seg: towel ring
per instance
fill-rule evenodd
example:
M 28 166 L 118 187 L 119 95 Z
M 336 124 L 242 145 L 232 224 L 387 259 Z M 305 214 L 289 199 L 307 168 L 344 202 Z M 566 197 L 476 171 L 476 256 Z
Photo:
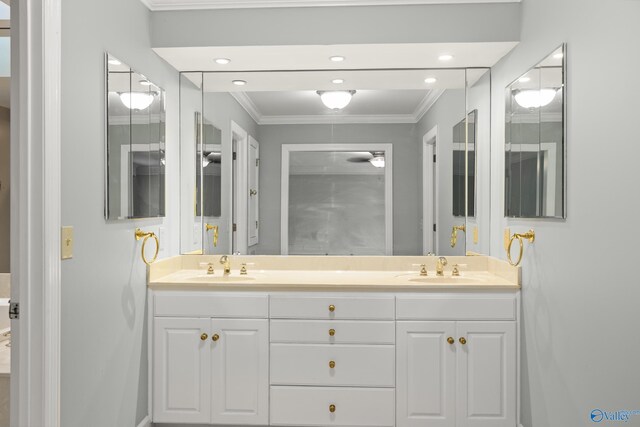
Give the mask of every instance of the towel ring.
M 535 240 L 535 233 L 533 229 L 530 229 L 528 232 L 520 234 L 521 233 L 514 233 L 510 239 L 509 244 L 507 250 L 507 256 L 509 263 L 513 266 L 517 266 L 521 263 L 523 256 L 524 246 L 523 239 L 527 239 L 532 244 Z M 517 261 L 514 263 L 511 256 L 511 251 L 513 243 L 517 238 L 519 245 L 519 255 Z
M 205 227 L 205 228 L 207 232 L 213 230 L 213 246 L 217 248 L 219 233 L 219 227 L 216 225 L 212 225 L 206 222 Z
M 154 232 L 143 232 L 140 228 L 136 228 L 135 233 L 135 237 L 137 241 L 143 239 L 141 251 L 141 256 L 144 263 L 149 266 L 156 261 L 159 253 L 160 245 L 159 240 L 157 236 Z M 156 246 L 155 254 L 151 260 L 148 260 L 145 255 L 145 248 L 148 241 L 151 237 L 155 240 Z

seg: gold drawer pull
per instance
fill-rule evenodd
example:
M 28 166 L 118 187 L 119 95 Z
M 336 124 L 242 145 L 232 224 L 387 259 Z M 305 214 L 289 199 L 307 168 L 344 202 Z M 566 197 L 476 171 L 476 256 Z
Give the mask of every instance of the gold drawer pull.
M 220 337 L 218 334 L 214 334 L 212 337 L 213 342 L 214 341 L 218 341 Z
M 449 337 L 448 336 L 447 341 L 449 344 L 454 344 L 455 341 L 453 337 Z
M 335 305 L 329 305 L 329 310 L 330 312 L 334 312 L 335 310 Z
M 336 410 L 336 406 L 333 404 L 332 403 L 329 407 L 329 409 L 330 413 L 334 413 Z
M 329 329 L 329 336 L 333 337 L 334 335 L 335 337 L 335 331 L 336 333 L 335 329 Z
M 201 340 L 203 341 L 207 340 L 208 336 L 206 333 L 202 333 L 200 337 Z
M 334 369 L 336 365 L 335 360 L 334 362 L 333 360 L 329 362 L 329 367 L 333 369 L 333 367 Z
M 464 337 L 461 337 L 459 340 L 460 343 L 464 345 L 468 342 L 467 341 Z

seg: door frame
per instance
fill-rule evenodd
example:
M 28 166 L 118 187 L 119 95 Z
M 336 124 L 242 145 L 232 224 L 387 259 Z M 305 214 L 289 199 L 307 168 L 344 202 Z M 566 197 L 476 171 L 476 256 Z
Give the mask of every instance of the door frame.
M 15 427 L 28 425 L 50 427 L 58 427 L 60 423 L 60 326 L 61 262 L 60 237 L 61 215 L 61 0 L 23 0 L 11 4 L 11 92 L 11 237 L 12 301 L 20 303 L 20 319 L 11 321 L 12 335 L 11 415 L 10 426 Z
M 422 145 L 422 204 L 423 256 L 430 252 L 435 254 L 438 247 L 438 235 L 437 230 L 438 218 L 437 203 L 439 196 L 437 151 L 439 135 L 437 125 L 436 125 L 423 136 Z M 433 231 L 433 225 L 436 225 L 436 231 Z M 435 155 L 436 161 L 432 161 Z
M 281 221 L 280 238 L 281 244 L 280 251 L 281 255 L 288 255 L 288 249 L 289 235 L 288 231 L 289 215 L 289 177 L 290 153 L 295 152 L 340 151 L 384 151 L 386 160 L 385 165 L 385 255 L 389 256 L 393 254 L 393 144 L 389 143 L 353 143 L 349 144 L 335 143 L 329 144 L 282 144 L 281 183 L 281 207 L 280 211 Z
M 230 135 L 232 151 L 236 154 L 236 159 L 232 161 L 232 180 L 231 184 L 232 202 L 232 211 L 229 222 L 229 228 L 231 247 L 231 253 L 247 254 L 248 246 L 248 231 L 246 228 L 248 222 L 248 140 L 249 136 L 247 131 L 238 124 L 232 120 L 230 123 Z M 236 223 L 236 232 L 233 231 L 233 224 Z

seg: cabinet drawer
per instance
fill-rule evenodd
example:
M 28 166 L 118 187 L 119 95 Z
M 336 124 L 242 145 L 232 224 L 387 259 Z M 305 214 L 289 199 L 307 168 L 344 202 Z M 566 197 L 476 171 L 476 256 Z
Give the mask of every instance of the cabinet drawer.
M 312 426 L 345 426 L 390 427 L 394 426 L 395 420 L 395 400 L 394 389 L 356 388 L 276 387 L 271 387 L 270 411 L 271 425 Z M 334 412 L 329 408 L 334 404 Z
M 192 317 L 213 317 L 236 318 L 268 318 L 268 294 L 225 294 L 209 292 L 168 292 L 156 292 L 154 300 L 154 316 L 179 317 L 183 316 Z
M 272 320 L 270 328 L 271 343 L 348 344 L 395 344 L 395 322 L 389 321 L 357 321 L 323 320 Z
M 516 314 L 516 301 L 515 296 L 506 295 L 502 296 L 443 296 L 403 295 L 397 297 L 397 320 L 457 320 L 461 321 L 468 320 L 515 320 Z
M 285 344 L 271 344 L 271 351 L 270 355 L 271 365 L 270 373 L 272 385 L 306 385 L 329 386 L 382 387 L 393 387 L 395 383 L 395 347 L 388 345 L 307 345 Z M 333 369 L 331 362 L 334 362 Z
M 393 320 L 395 316 L 395 297 L 391 295 L 371 296 L 335 296 L 329 295 L 301 296 L 273 295 L 270 300 L 271 318 L 321 319 L 363 319 Z

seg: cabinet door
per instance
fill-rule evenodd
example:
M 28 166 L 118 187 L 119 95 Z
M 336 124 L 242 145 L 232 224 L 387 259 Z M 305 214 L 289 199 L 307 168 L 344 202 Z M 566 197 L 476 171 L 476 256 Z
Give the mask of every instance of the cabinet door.
M 458 366 L 457 395 L 458 406 L 457 417 L 459 427 L 514 427 L 516 423 L 516 335 L 515 322 L 458 322 L 457 327 Z M 465 338 L 466 344 L 460 344 L 459 338 Z
M 233 319 L 212 319 L 212 332 L 220 337 L 213 342 L 212 359 L 213 374 L 212 379 L 212 423 L 217 424 L 268 425 L 269 375 L 269 351 L 268 320 L 264 319 L 255 320 Z
M 258 230 L 259 232 L 259 146 L 258 141 L 251 137 L 249 137 L 249 159 L 248 174 L 249 190 L 248 213 L 248 246 L 252 246 L 259 243 Z
M 448 338 L 455 338 L 455 322 L 443 322 L 430 321 L 426 322 L 397 322 L 396 346 L 397 392 L 397 427 L 455 427 L 455 384 L 456 346 L 449 343 Z
M 210 422 L 211 354 L 209 335 L 210 331 L 210 319 L 178 318 L 154 318 L 153 403 L 153 422 L 169 422 L 206 423 Z

